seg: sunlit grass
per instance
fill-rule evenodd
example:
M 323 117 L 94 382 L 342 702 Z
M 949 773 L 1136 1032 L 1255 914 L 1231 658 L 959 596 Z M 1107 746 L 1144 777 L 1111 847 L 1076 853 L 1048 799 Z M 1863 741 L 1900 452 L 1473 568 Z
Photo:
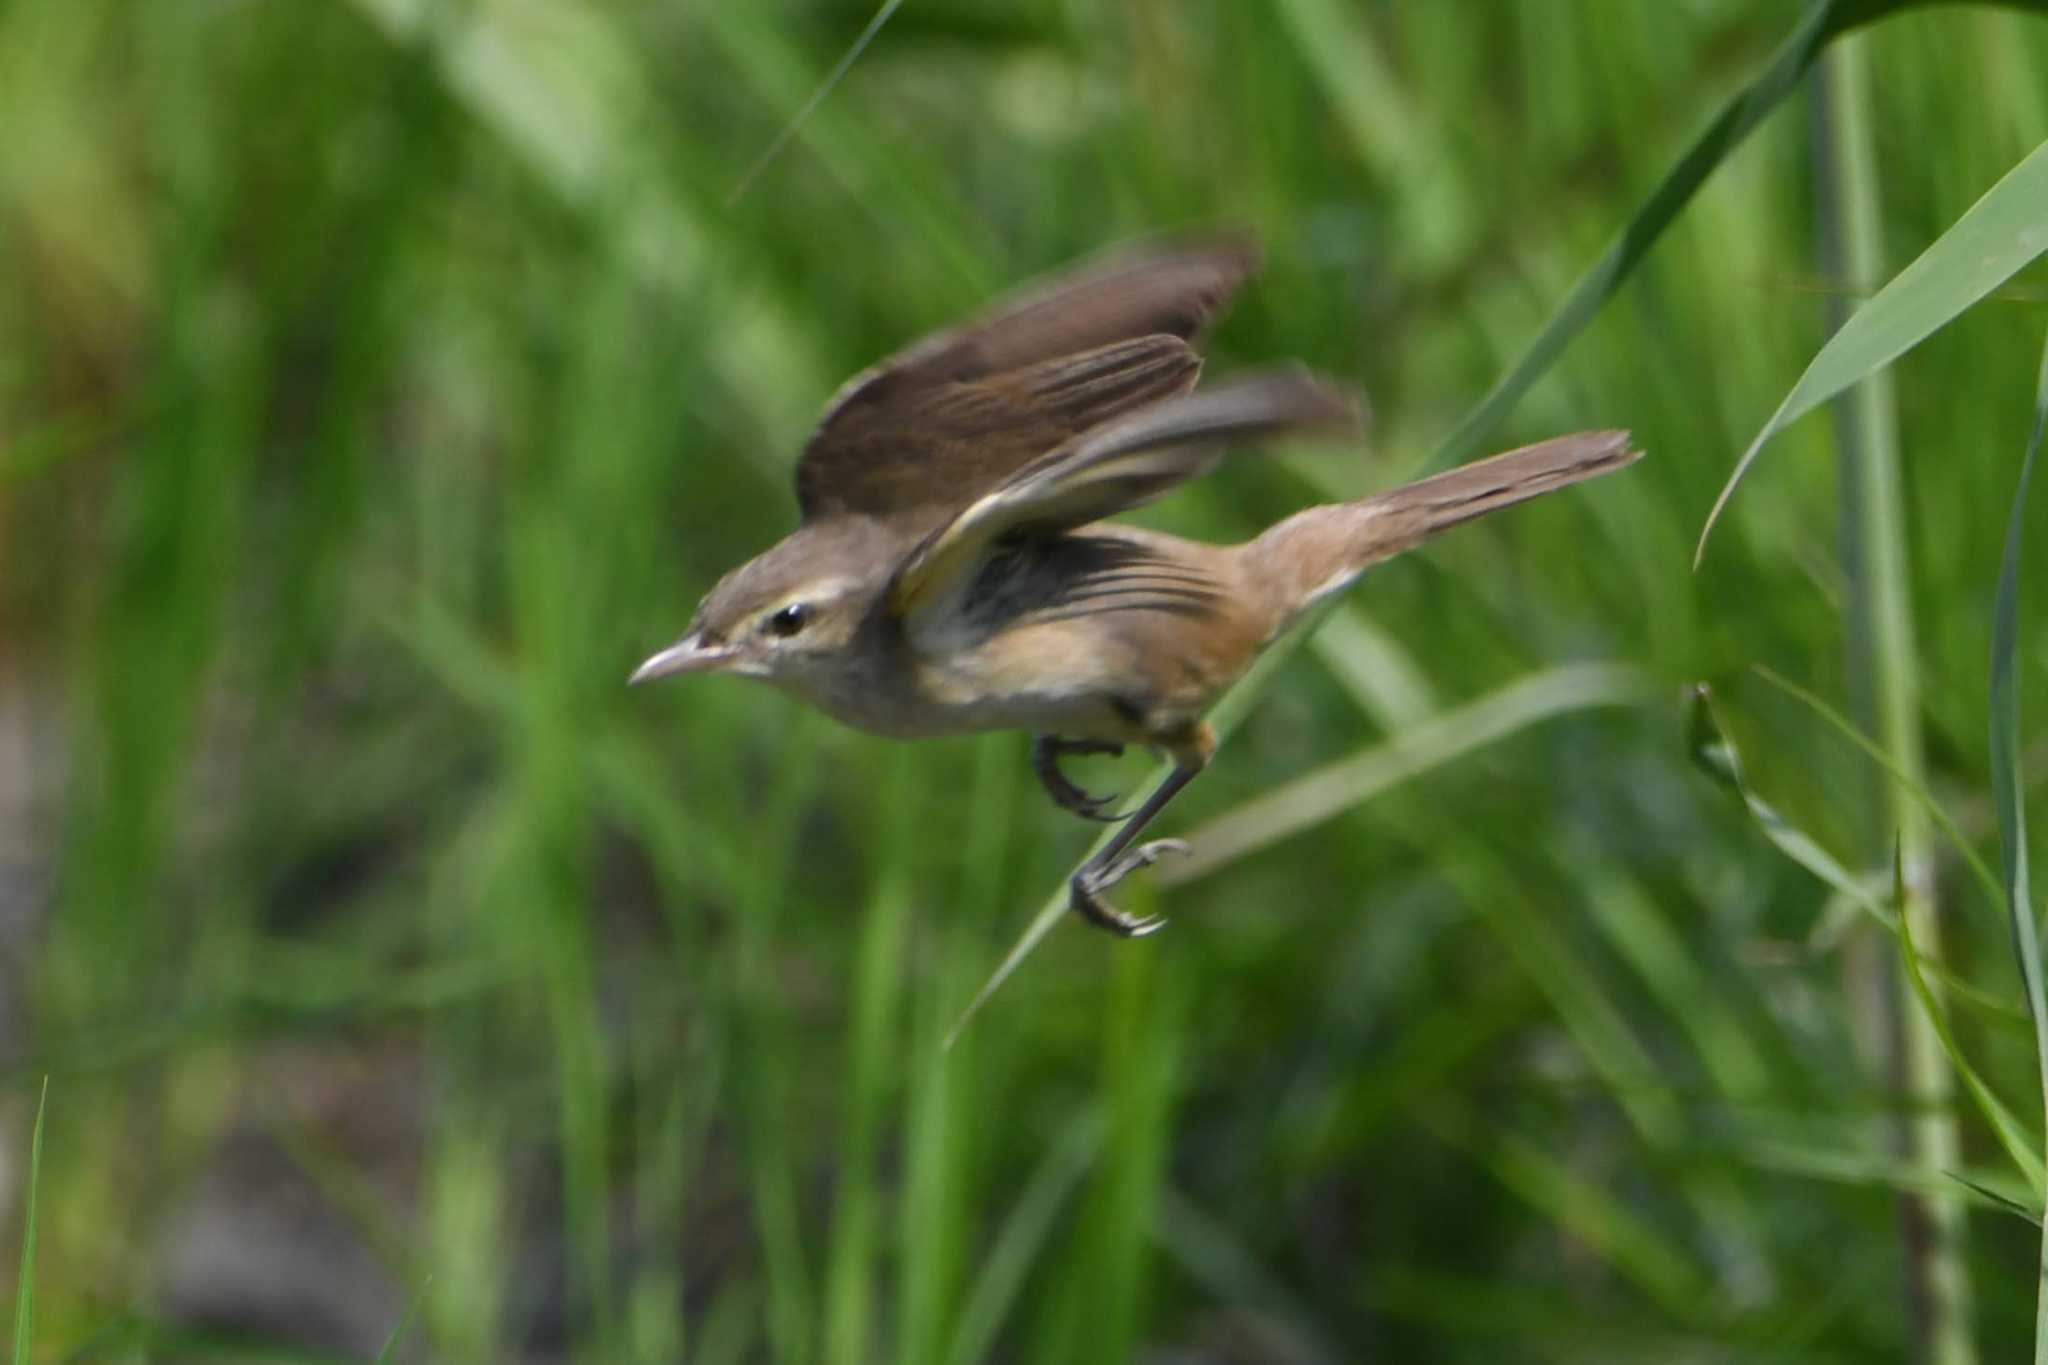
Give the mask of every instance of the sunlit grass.
M 1826 716 L 1752 672 L 1761 663 L 1840 714 L 1855 714 L 1826 422 L 1778 435 L 1693 576 L 1687 558 L 1717 487 L 1820 345 L 1825 300 L 1870 290 L 1815 264 L 1810 141 L 1784 5 L 1313 3 L 907 4 L 738 200 L 731 193 L 875 11 L 872 3 L 598 7 L 386 0 L 252 9 L 66 1 L 0 9 L 0 476 L 0 731 L 30 733 L 32 930 L 14 937 L 13 826 L 0 826 L 0 1055 L 23 1132 L 37 1079 L 58 1076 L 42 1167 L 11 1142 L 1 1189 L 37 1199 L 33 1326 L 44 1357 L 211 1350 L 280 1359 L 1063 1362 L 1211 1351 L 1264 1359 L 1899 1359 L 1908 1349 L 1895 1195 L 1950 1192 L 1967 1206 L 1972 1336 L 1987 1361 L 2034 1341 L 2040 1234 L 2020 1221 L 2041 1139 L 2035 1042 L 1984 818 L 1940 854 L 1945 1024 L 2007 1134 L 1964 1096 L 1959 1169 L 1934 1169 L 1883 1140 L 1912 1106 L 1866 1058 L 1845 953 L 1892 954 L 1890 866 L 1860 842 L 1869 762 Z M 1092 835 L 1039 798 L 1016 735 L 899 746 L 845 732 L 774 693 L 708 679 L 629 694 L 622 679 L 722 571 L 787 529 L 794 448 L 837 380 L 1000 287 L 1121 237 L 1216 221 L 1258 232 L 1271 263 L 1218 334 L 1211 373 L 1297 355 L 1368 392 L 1378 420 L 1366 447 L 1236 463 L 1147 515 L 1193 535 L 1240 538 L 1308 500 L 1365 492 L 1453 454 L 1588 426 L 1629 426 L 1650 456 L 1622 477 L 1517 510 L 1373 572 L 1318 639 L 1257 683 L 1231 740 L 1169 821 L 1208 861 L 1132 888 L 1173 923 L 1141 945 L 1050 919 L 1050 932 L 947 1050 L 941 1042 Z M 1994 297 L 1906 357 L 1894 372 L 1927 762 L 1914 802 L 2026 806 L 2024 732 L 1986 707 L 1999 553 L 2029 406 L 2039 307 Z M 2048 20 L 1940 5 L 1867 30 L 1889 273 L 1904 265 L 2048 135 Z M 208 1215 L 253 1246 L 277 1189 L 382 1273 L 382 1294 L 281 1271 L 333 1317 L 279 1317 L 245 1281 L 205 1320 L 169 1259 Z M 2048 595 L 2013 587 L 1999 637 L 2015 705 L 2037 686 Z M 1705 679 L 1750 805 L 1693 766 L 1682 689 Z M 1637 269 L 1572 291 L 1611 246 Z M 1655 243 L 1615 235 L 1661 211 Z M 1773 100 L 1741 98 L 1786 60 Z

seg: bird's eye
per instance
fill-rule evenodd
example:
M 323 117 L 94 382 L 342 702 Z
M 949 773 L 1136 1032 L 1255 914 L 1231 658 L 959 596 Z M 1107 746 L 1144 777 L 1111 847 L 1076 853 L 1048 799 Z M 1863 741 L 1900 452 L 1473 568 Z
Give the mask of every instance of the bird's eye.
M 771 634 L 785 638 L 795 635 L 807 624 L 810 617 L 810 609 L 801 602 L 788 604 L 768 617 L 767 626 Z

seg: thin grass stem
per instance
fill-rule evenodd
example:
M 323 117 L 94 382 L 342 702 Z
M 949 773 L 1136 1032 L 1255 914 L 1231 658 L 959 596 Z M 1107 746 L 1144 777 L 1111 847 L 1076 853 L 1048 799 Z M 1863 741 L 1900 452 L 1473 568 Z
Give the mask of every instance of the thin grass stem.
M 1895 842 L 1900 868 L 1902 937 L 1933 964 L 1942 960 L 1931 824 L 1910 789 L 1924 785 L 1919 680 L 1908 565 L 1896 410 L 1889 375 L 1879 371 L 1843 395 L 1836 408 L 1851 647 L 1850 676 L 1867 679 L 1873 731 L 1899 777 L 1881 784 L 1874 848 Z M 1823 217 L 1824 272 L 1858 282 L 1885 277 L 1879 194 L 1863 37 L 1852 35 L 1833 45 L 1822 61 L 1815 96 L 1818 114 L 1817 167 L 1828 212 Z M 1971 1295 L 1964 1245 L 1966 1231 L 1962 1201 L 1952 1194 L 1904 1195 L 1906 1271 L 1924 1357 L 1941 1365 L 1969 1365 L 1977 1359 L 1969 1324 Z M 1897 1014 L 1889 1031 L 1898 1049 L 1889 1064 L 1916 1107 L 1901 1136 L 1910 1158 L 1939 1170 L 1960 1166 L 1960 1138 L 1950 1103 L 1955 1083 L 1940 1031 L 1926 1012 L 1903 1008 L 1902 991 L 1868 990 Z M 1922 997 L 1932 1009 L 1940 1000 L 1928 985 Z M 1862 959 L 1874 973 L 1881 959 Z

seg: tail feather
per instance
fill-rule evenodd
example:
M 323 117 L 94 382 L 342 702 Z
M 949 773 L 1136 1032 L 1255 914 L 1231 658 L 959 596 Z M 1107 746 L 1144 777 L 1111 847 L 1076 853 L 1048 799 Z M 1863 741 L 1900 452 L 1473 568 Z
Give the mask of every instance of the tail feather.
M 1380 519 L 1398 541 L 1378 557 L 1402 551 L 1437 531 L 1631 463 L 1643 453 L 1630 447 L 1630 434 L 1622 429 L 1572 434 L 1513 450 L 1363 499 L 1354 505 Z
M 1311 508 L 1274 526 L 1245 548 L 1261 562 L 1258 577 L 1284 594 L 1277 604 L 1289 617 L 1331 592 L 1341 590 L 1370 566 L 1409 549 L 1438 532 L 1502 508 L 1624 466 L 1641 457 L 1625 430 L 1575 433 L 1513 450 L 1347 504 Z

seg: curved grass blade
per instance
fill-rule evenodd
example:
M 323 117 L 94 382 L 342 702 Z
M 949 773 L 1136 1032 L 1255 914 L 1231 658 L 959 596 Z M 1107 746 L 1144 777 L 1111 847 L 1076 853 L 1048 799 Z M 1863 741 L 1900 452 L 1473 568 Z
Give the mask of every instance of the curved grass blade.
M 1785 855 L 1895 933 L 1895 916 L 1876 894 L 1812 838 L 1789 821 L 1750 787 L 1737 751 L 1713 703 L 1710 689 L 1703 682 L 1690 689 L 1691 711 L 1688 721 L 1688 750 L 1696 766 L 1738 796 L 1767 839 Z
M 2040 1208 L 2030 1206 L 2006 1195 L 1977 1180 L 1958 1172 L 1947 1172 L 1948 1179 L 1963 1187 L 1985 1201 L 1992 1207 L 2017 1216 L 2031 1224 L 2038 1224 L 2043 1216 Z
M 1851 28 L 1906 6 L 1897 2 L 1820 0 L 1808 8 L 1756 77 L 1734 96 L 1668 172 L 1595 263 L 1580 278 L 1518 360 L 1456 428 L 1430 460 L 1430 468 L 1448 467 L 1477 455 L 1521 396 L 1549 371 L 1566 348 L 1630 274 L 1711 175 L 1800 84 L 1828 41 Z
M 1995 602 L 1990 665 L 1989 735 L 1991 776 L 2001 843 L 2003 880 L 2021 974 L 2034 1020 L 2044 1079 L 2044 1094 L 2048 1094 L 2048 1006 L 2044 998 L 2038 930 L 2031 909 L 2030 871 L 2020 759 L 2020 730 L 2014 672 L 2017 649 L 2017 594 L 2026 498 L 2048 418 L 2048 346 L 2044 346 L 2033 424 L 2009 520 Z
M 969 1365 L 987 1359 L 1003 1323 L 1018 1297 L 1033 1261 L 1051 1235 L 1061 1212 L 1069 1203 L 1100 1152 L 1104 1135 L 1102 1115 L 1090 1109 L 1074 1122 L 1043 1156 L 999 1231 L 968 1294 L 946 1358 L 953 1365 Z
M 375 1365 L 389 1365 L 397 1360 L 397 1352 L 416 1318 L 429 1281 L 423 1281 L 407 1307 L 406 1311 L 375 1358 Z
M 725 199 L 725 208 L 731 209 L 795 136 L 803 124 L 845 76 L 901 5 L 902 0 L 885 0 L 874 16 L 802 106 L 796 111 L 770 144 L 748 168 Z
M 1906 915 L 1895 916 L 1900 953 L 1911 986 L 1947 1057 L 2001 1144 L 2039 1200 L 2045 1193 L 2042 1157 L 2018 1120 L 1982 1079 L 1961 1050 L 1941 1006 L 1927 982 Z M 1903 903 L 1905 893 L 1902 863 L 1895 858 L 1895 898 Z
M 2044 1110 L 2048 1110 L 2048 1003 L 2044 1003 L 2040 943 L 2032 902 L 2023 786 L 2020 768 L 2020 728 L 2014 670 L 2017 648 L 2017 597 L 2026 500 L 2048 416 L 2048 345 L 2043 348 L 2033 423 L 2011 510 L 1996 593 L 1990 658 L 1989 745 L 1992 785 L 2000 837 L 2003 880 L 2017 961 L 2034 1023 L 2037 1063 L 2042 1073 Z M 2034 1359 L 2040 1365 L 2048 1365 L 2048 1223 L 2045 1223 L 2038 1289 Z
M 1650 684 L 1640 671 L 1621 664 L 1581 662 L 1529 674 L 1479 699 L 1390 735 L 1384 742 L 1314 770 L 1211 820 L 1186 835 L 1192 852 L 1161 869 L 1161 885 L 1169 887 L 1197 880 L 1225 865 L 1332 818 L 1393 787 L 1434 770 L 1531 725 L 1578 710 L 1639 704 L 1650 695 Z
M 45 1076 L 32 1133 L 25 1199 L 23 1236 L 19 1265 L 12 1353 L 13 1365 L 28 1365 L 33 1334 L 34 1284 L 34 1254 L 36 1238 L 37 1196 L 47 1103 L 48 1080 Z
M 1750 670 L 1757 676 L 1806 705 L 1860 751 L 1880 765 L 1925 811 L 1951 844 L 1993 903 L 2003 901 L 2003 888 L 1961 828 L 1923 785 L 1905 776 L 1894 759 L 1858 727 L 1812 692 L 1760 663 Z
M 2048 142 L 2042 143 L 1996 184 L 1915 260 L 1858 310 L 1823 347 L 1736 464 L 1707 518 L 1695 550 L 1695 568 L 1703 557 L 1707 541 L 1738 484 L 1771 438 L 1804 414 L 1897 359 L 2048 250 Z
M 1712 701 L 1710 688 L 1700 683 L 1691 690 L 1692 710 L 1688 725 L 1688 749 L 1695 764 L 1713 780 L 1731 790 L 1739 798 L 1768 841 L 1846 900 L 1872 917 L 1894 936 L 1900 931 L 1894 910 L 1860 877 L 1846 867 L 1813 838 L 1790 822 L 1749 784 L 1738 753 Z M 1965 1002 L 2003 1019 L 2015 1015 L 2014 1008 L 1953 973 L 1941 963 L 1920 957 L 1917 964 Z
M 1709 1299 L 1710 1277 L 1686 1242 L 1666 1232 L 1634 1207 L 1546 1146 L 1506 1126 L 1482 1131 L 1477 1116 L 1461 1103 L 1445 1100 L 1426 1109 L 1420 1117 L 1436 1135 L 1460 1149 L 1518 1199 L 1569 1233 L 1585 1250 L 1627 1284 L 1683 1321 Z
M 1804 1146 L 1794 1142 L 1768 1141 L 1742 1144 L 1734 1149 L 1735 1158 L 1755 1168 L 1807 1179 L 1914 1194 L 1950 1193 L 1959 1185 L 1984 1206 L 2038 1224 L 2042 1213 L 2038 1203 L 2026 1203 L 2018 1193 L 1999 1190 L 1992 1182 L 2006 1178 L 1987 1172 L 1969 1173 L 1936 1169 L 1887 1155 Z
M 1598 260 L 1582 276 L 1520 358 L 1432 456 L 1431 467 L 1443 468 L 1476 455 L 1515 404 L 1549 369 L 1702 186 L 1707 178 L 1801 82 L 1828 43 L 1852 30 L 1909 9 L 1951 0 L 1816 0 L 1754 79 L 1734 96 L 1681 157 Z M 2048 0 L 2005 0 L 2007 7 L 2048 13 Z

